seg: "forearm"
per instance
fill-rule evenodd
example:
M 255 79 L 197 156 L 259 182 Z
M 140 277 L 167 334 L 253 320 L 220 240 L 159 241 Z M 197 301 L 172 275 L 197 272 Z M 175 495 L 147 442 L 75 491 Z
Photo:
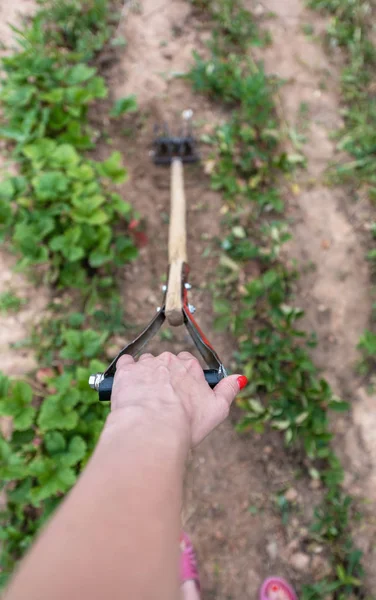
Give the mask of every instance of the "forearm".
M 61 600 L 119 598 L 156 599 L 175 600 L 178 596 L 178 557 L 184 466 L 189 444 L 162 423 L 156 423 L 147 415 L 134 414 L 130 411 L 125 417 L 108 424 L 96 451 L 84 474 L 25 560 L 9 589 L 5 600 L 22 600 L 26 597 L 30 600 Z

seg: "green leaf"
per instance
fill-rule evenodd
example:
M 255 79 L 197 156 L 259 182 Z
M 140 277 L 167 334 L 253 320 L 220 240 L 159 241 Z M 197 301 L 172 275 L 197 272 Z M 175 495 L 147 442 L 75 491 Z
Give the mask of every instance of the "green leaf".
M 85 457 L 87 449 L 87 445 L 85 441 L 79 436 L 74 436 L 70 442 L 66 453 L 61 457 L 61 461 L 65 466 L 69 466 L 71 467 L 76 465 Z
M 0 481 L 15 481 L 20 480 L 26 476 L 27 471 L 25 457 L 20 454 L 15 452 L 10 443 L 9 443 L 0 435 Z
M 50 431 L 45 434 L 44 439 L 44 444 L 47 451 L 50 456 L 53 456 L 61 453 L 65 451 L 66 445 L 66 441 L 64 437 L 60 432 L 56 431 Z
M 53 105 L 60 104 L 63 102 L 65 93 L 65 88 L 61 87 L 59 87 L 39 95 L 40 99 L 44 101 Z
M 71 167 L 75 167 L 79 163 L 80 159 L 78 154 L 72 145 L 68 144 L 62 144 L 55 149 L 50 158 L 51 166 L 55 167 L 59 167 L 67 169 Z
M 20 143 L 23 143 L 27 137 L 19 128 L 5 127 L 0 127 L 0 137 L 4 137 L 4 138 L 13 140 Z
M 13 427 L 15 431 L 23 431 L 30 428 L 34 421 L 36 410 L 32 405 L 33 396 L 32 389 L 27 383 L 20 381 L 16 381 L 11 385 L 7 397 L 0 398 L 0 415 L 12 417 Z
M 79 463 L 84 458 L 87 449 L 87 445 L 83 439 L 79 436 L 72 437 L 68 445 L 63 434 L 58 431 L 50 431 L 45 434 L 44 440 L 44 444 L 49 455 L 54 458 L 55 461 L 64 466 L 72 467 Z
M 8 104 L 22 108 L 26 107 L 30 102 L 34 95 L 37 90 L 36 86 L 30 85 L 19 85 L 14 87 L 6 97 L 5 100 Z
M 8 200 L 6 201 L 12 200 L 16 192 L 15 187 L 13 183 L 11 178 L 4 180 L 0 182 L 0 200 Z
M 100 250 L 95 250 L 90 254 L 89 259 L 90 266 L 94 268 L 98 268 L 109 262 L 113 259 L 113 253 L 110 251 L 104 252 L 99 249 Z
M 108 94 L 108 90 L 105 83 L 104 79 L 101 77 L 93 77 L 86 85 L 87 90 L 93 98 L 106 98 Z
M 6 291 L 8 292 L 0 293 L 0 312 L 17 312 L 24 303 L 25 305 L 25 300 L 19 297 L 11 291 Z
M 73 469 L 67 466 L 63 466 L 52 458 L 44 457 L 38 457 L 29 464 L 29 472 L 33 477 L 37 478 L 38 485 L 30 491 L 30 496 L 32 503 L 38 506 L 40 502 L 47 499 L 66 492 L 75 484 L 77 477 Z
M 266 412 L 265 409 L 258 399 L 248 399 L 247 402 L 249 406 L 249 407 L 255 414 L 260 415 L 264 414 Z
M 283 431 L 289 428 L 290 426 L 290 421 L 288 420 L 274 420 L 272 423 L 272 427 L 279 430 Z
M 47 171 L 33 178 L 32 182 L 37 198 L 43 202 L 49 201 L 51 202 L 60 198 L 65 198 L 69 187 L 69 179 L 62 173 L 58 171 Z
M 229 301 L 224 299 L 225 298 L 214 298 L 213 303 L 213 308 L 215 313 L 221 315 L 225 315 L 230 317 L 232 313 L 232 310 L 231 305 Z
M 0 231 L 5 229 L 6 228 L 11 224 L 13 217 L 11 208 L 10 204 L 8 200 L 5 201 L 0 199 Z
M 128 216 L 132 213 L 132 208 L 131 204 L 127 202 L 118 194 L 113 193 L 112 195 L 111 193 L 111 206 L 115 211 L 124 216 Z
M 345 412 L 349 411 L 351 407 L 350 403 L 342 401 L 336 400 L 331 402 L 330 402 L 328 406 L 330 410 L 337 412 Z
M 105 161 L 101 163 L 97 163 L 97 167 L 100 174 L 104 177 L 108 178 L 114 183 L 118 184 L 123 183 L 127 180 L 127 171 L 122 165 L 122 157 L 120 152 L 116 151 Z
M 78 226 L 67 229 L 63 235 L 52 238 L 49 245 L 52 250 L 56 252 L 60 252 L 69 262 L 74 262 L 82 259 L 85 255 L 84 249 L 79 245 L 82 232 L 81 228 Z
M 7 395 L 11 381 L 5 374 L 0 371 L 0 398 L 4 397 Z
M 117 118 L 125 113 L 130 112 L 137 112 L 138 108 L 137 100 L 135 95 L 129 95 L 131 96 L 124 97 L 119 99 L 115 102 L 113 107 L 110 112 L 110 117 Z
M 65 344 L 61 352 L 62 358 L 77 361 L 86 358 L 92 358 L 98 355 L 101 351 L 104 343 L 108 335 L 107 332 L 100 335 L 96 331 L 90 330 L 82 331 L 68 330 L 63 333 L 63 337 Z
M 22 150 L 23 155 L 27 157 L 31 161 L 34 168 L 40 170 L 49 160 L 51 156 L 55 150 L 57 144 L 54 140 L 47 138 L 44 138 L 37 140 L 31 144 L 24 146 Z
M 7 497 L 11 503 L 15 503 L 24 505 L 24 504 L 28 503 L 29 499 L 30 492 L 32 485 L 32 477 L 27 477 L 22 480 L 20 484 L 13 489 L 7 491 Z
M 58 391 L 44 400 L 41 406 L 38 418 L 38 424 L 42 431 L 61 430 L 71 430 L 75 428 L 78 422 L 78 413 L 74 409 L 80 400 L 80 395 L 78 390 L 72 385 L 72 381 L 69 375 L 63 375 L 54 380 L 54 384 Z
M 127 43 L 126 39 L 122 36 L 118 36 L 118 37 L 113 38 L 110 43 L 112 47 L 119 47 L 123 48 L 126 47 Z
M 64 76 L 64 80 L 65 84 L 70 85 L 76 85 L 85 82 L 91 78 L 96 74 L 96 68 L 87 66 L 86 64 L 80 63 L 69 69 L 67 73 Z

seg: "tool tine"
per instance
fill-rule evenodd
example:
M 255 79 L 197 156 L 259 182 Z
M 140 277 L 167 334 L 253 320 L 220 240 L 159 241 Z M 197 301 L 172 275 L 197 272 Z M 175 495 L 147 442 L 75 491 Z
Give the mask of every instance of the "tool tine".
M 197 151 L 196 143 L 192 133 L 192 128 L 191 119 L 183 116 L 183 122 L 177 135 L 171 135 L 169 128 L 166 122 L 159 124 L 154 127 L 154 133 L 155 137 L 153 145 L 153 159 L 156 165 L 170 165 L 174 158 L 180 158 L 183 163 L 193 163 L 199 161 L 199 155 Z

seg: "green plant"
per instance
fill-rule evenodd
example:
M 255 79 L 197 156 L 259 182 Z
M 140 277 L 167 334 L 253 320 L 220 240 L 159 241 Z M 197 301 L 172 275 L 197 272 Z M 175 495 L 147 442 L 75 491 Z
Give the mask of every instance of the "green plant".
M 359 368 L 362 373 L 368 373 L 370 370 L 375 368 L 376 360 L 376 335 L 373 331 L 365 330 L 361 337 L 359 341 L 358 348 L 362 355 L 362 359 L 359 365 Z
M 0 185 L 0 233 L 11 240 L 14 250 L 21 256 L 20 267 L 25 268 L 32 264 L 48 264 L 44 279 L 62 286 L 87 287 L 89 275 L 99 269 L 110 275 L 113 266 L 134 258 L 138 252 L 126 228 L 132 216 L 131 206 L 114 193 L 109 183 L 117 185 L 125 181 L 127 174 L 121 163 L 120 153 L 113 153 L 106 161 L 98 162 L 79 154 L 83 150 L 93 148 L 95 133 L 88 123 L 88 108 L 94 101 L 105 97 L 108 92 L 103 79 L 97 75 L 97 69 L 82 62 L 89 51 L 90 57 L 105 33 L 98 20 L 96 32 L 103 31 L 98 40 L 91 32 L 93 17 L 100 19 L 106 5 L 105 1 L 61 3 L 56 1 L 47 3 L 24 30 L 17 32 L 20 49 L 1 60 L 6 77 L 0 95 L 4 115 L 0 135 L 13 143 L 13 158 L 17 160 L 19 175 L 4 179 Z M 86 26 L 91 42 L 83 53 L 81 33 Z M 130 98 L 120 111 L 134 110 L 134 99 Z M 83 13 L 83 21 L 79 19 L 78 7 Z
M 249 45 L 258 46 L 264 46 L 270 42 L 270 37 L 268 32 L 261 31 L 252 15 L 239 0 L 190 0 L 201 11 L 209 11 L 212 19 L 214 20 L 216 26 L 213 32 L 213 38 L 211 43 L 222 48 L 231 46 L 246 49 Z
M 80 471 L 86 463 L 98 439 L 107 411 L 97 400 L 97 396 L 88 387 L 87 382 L 90 374 L 104 369 L 104 364 L 94 358 L 102 353 L 102 347 L 107 333 L 100 334 L 85 328 L 85 322 L 82 329 L 69 329 L 64 321 L 57 321 L 64 341 L 59 351 L 52 347 L 53 361 L 38 371 L 37 378 L 30 383 L 10 380 L 4 376 L 0 376 L 0 415 L 12 417 L 12 433 L 9 439 L 0 438 L 0 469 L 1 489 L 7 489 L 8 502 L 6 512 L 2 515 L 3 526 L 0 538 L 8 543 L 2 548 L 1 563 L 4 571 L 3 578 L 8 576 L 14 565 L 29 545 L 40 526 L 74 484 Z
M 28 169 L 23 168 L 23 175 L 4 180 L 0 190 L 7 186 L 7 196 L 3 206 L 9 208 L 9 216 L 6 225 L 12 232 L 11 238 L 12 246 L 22 257 L 19 263 L 22 269 L 32 264 L 49 263 L 50 267 L 45 279 L 66 286 L 87 286 L 88 267 L 94 270 L 105 265 L 111 268 L 133 258 L 137 252 L 130 237 L 117 235 L 115 225 L 122 218 L 128 219 L 132 213 L 130 205 L 124 202 L 120 196 L 112 192 L 106 187 L 105 180 L 116 182 L 122 181 L 127 174 L 121 165 L 119 153 L 112 154 L 107 161 L 100 163 L 80 157 L 72 145 L 58 143 L 51 139 L 43 138 L 22 148 L 22 154 L 27 157 Z
M 334 166 L 338 177 L 351 183 L 356 187 L 363 182 L 370 184 L 373 194 L 376 183 L 374 165 L 374 152 L 376 145 L 375 127 L 376 123 L 376 105 L 372 85 L 374 71 L 376 64 L 376 50 L 369 37 L 374 11 L 372 5 L 367 1 L 354 2 L 350 0 L 312 0 L 309 4 L 313 8 L 329 11 L 333 16 L 327 31 L 329 47 L 339 45 L 345 49 L 347 57 L 347 63 L 342 74 L 342 85 L 343 97 L 346 104 L 344 111 L 344 128 L 337 134 L 340 139 L 339 148 L 352 155 L 353 159 Z
M 135 95 L 130 96 L 121 98 L 116 101 L 110 113 L 111 117 L 115 118 L 119 117 L 125 113 L 132 112 L 136 112 L 138 109 L 137 101 Z
M 26 300 L 17 296 L 17 295 L 10 291 L 0 294 L 0 312 L 16 312 L 20 309 L 22 305 L 26 303 Z
M 70 50 L 77 54 L 80 60 L 87 62 L 108 42 L 112 31 L 111 25 L 118 21 L 119 15 L 109 4 L 108 0 L 41 0 L 42 9 L 33 19 L 40 19 L 47 36 L 46 41 L 56 47 Z

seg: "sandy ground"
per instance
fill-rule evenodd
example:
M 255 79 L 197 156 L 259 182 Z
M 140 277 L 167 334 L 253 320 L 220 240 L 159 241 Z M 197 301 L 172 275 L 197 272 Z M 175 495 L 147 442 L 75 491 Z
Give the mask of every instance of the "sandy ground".
M 351 199 L 343 191 L 326 187 L 323 172 L 336 151 L 329 132 L 339 126 L 339 65 L 330 63 L 319 43 L 303 34 L 302 25 L 311 23 L 317 35 L 323 32 L 326 23 L 303 7 L 303 0 L 266 0 L 262 3 L 246 2 L 261 17 L 272 10 L 276 16 L 265 23 L 273 35 L 273 44 L 261 53 L 267 70 L 287 80 L 280 93 L 282 111 L 288 127 L 296 129 L 301 101 L 309 106 L 303 150 L 308 159 L 307 170 L 301 173 L 293 192 L 286 188 L 294 239 L 288 249 L 288 259 L 296 258 L 306 268 L 296 291 L 297 303 L 306 308 L 306 328 L 317 330 L 319 343 L 313 355 L 336 391 L 353 402 L 352 422 L 339 418 L 334 422 L 338 443 L 348 466 L 346 485 L 361 499 L 372 501 L 375 487 L 372 477 L 376 463 L 375 414 L 371 409 L 373 401 L 354 374 L 357 341 L 370 316 L 369 276 Z M 204 598 L 222 600 L 254 598 L 262 579 L 271 573 L 287 576 L 297 587 L 320 578 L 329 567 L 321 547 L 307 547 L 307 531 L 313 506 L 322 494 L 303 479 L 296 480 L 297 461 L 284 451 L 278 434 L 239 437 L 229 421 L 207 440 L 192 456 L 186 485 L 185 528 L 192 534 L 200 560 Z M 139 260 L 124 273 L 124 303 L 127 321 L 136 328 L 148 321 L 162 298 L 160 289 L 166 266 L 167 216 L 169 208 L 169 188 L 168 173 L 151 165 L 149 154 L 153 125 L 166 119 L 177 124 L 182 109 L 193 108 L 197 125 L 206 132 L 222 117 L 205 99 L 196 96 L 178 74 L 188 70 L 193 48 L 202 48 L 208 33 L 196 18 L 188 1 L 142 0 L 135 10 L 128 11 L 117 32 L 128 40 L 126 48 L 117 50 L 116 60 L 103 61 L 113 98 L 136 93 L 143 117 L 124 123 L 126 131 L 110 130 L 114 148 L 119 148 L 130 171 L 130 180 L 122 189 L 125 198 L 147 217 L 148 246 L 142 250 Z M 231 364 L 232 344 L 225 334 L 212 334 L 211 286 L 218 261 L 215 238 L 219 233 L 221 198 L 209 189 L 208 180 L 200 166 L 188 169 L 186 178 L 189 206 L 189 250 L 192 273 L 192 300 L 197 307 L 197 318 L 227 364 Z M 0 354 L 6 372 L 17 374 L 30 368 L 33 357 L 9 349 L 8 342 L 28 336 L 28 329 L 46 305 L 47 292 L 35 289 L 22 277 L 11 272 L 12 259 L 2 252 L 0 291 L 12 285 L 31 300 L 17 317 L 0 318 L 1 343 Z M 366 554 L 367 565 L 372 563 L 375 542 L 372 524 L 373 505 L 368 501 L 366 519 L 355 533 Z M 158 336 L 151 351 L 192 349 L 192 343 L 182 330 Z M 292 514 L 284 528 L 274 498 L 285 489 L 292 500 Z M 15 8 L 0 0 L 1 40 L 8 39 L 4 21 L 15 19 Z M 30 0 L 17 1 L 18 10 L 30 10 Z M 108 128 L 108 122 L 97 114 L 98 123 Z M 369 568 L 370 590 L 376 588 Z

